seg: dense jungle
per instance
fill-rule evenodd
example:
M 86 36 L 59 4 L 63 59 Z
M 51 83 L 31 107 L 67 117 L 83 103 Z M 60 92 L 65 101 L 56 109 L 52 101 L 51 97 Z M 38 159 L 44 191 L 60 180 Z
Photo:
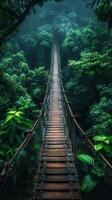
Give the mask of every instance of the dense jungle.
M 60 43 L 61 67 L 62 77 L 65 93 L 74 116 L 81 128 L 83 129 L 85 136 L 91 139 L 95 153 L 91 154 L 82 149 L 84 146 L 83 137 L 81 138 L 83 145 L 79 147 L 76 153 L 77 165 L 80 169 L 78 173 L 80 177 L 79 180 L 81 187 L 82 199 L 89 200 L 97 187 L 108 173 L 107 166 L 100 163 L 99 155 L 105 159 L 112 170 L 111 162 L 112 158 L 112 68 L 112 0 L 63 0 L 59 1 L 35 0 L 24 0 L 20 1 L 16 0 L 1 0 L 0 3 L 0 172 L 9 163 L 23 143 L 35 124 L 36 120 L 43 119 L 41 114 L 44 103 L 43 103 L 50 74 L 51 64 L 51 56 L 53 37 L 54 32 Z M 32 138 L 28 145 L 19 151 L 17 157 L 14 161 L 13 177 L 10 181 L 13 186 L 8 188 L 8 193 L 15 185 L 25 189 L 30 186 L 22 182 L 22 177 L 27 180 L 31 179 L 35 169 L 34 165 L 38 166 L 40 162 L 35 160 L 41 149 L 42 143 L 42 133 L 40 132 L 35 137 L 36 129 Z M 17 200 L 31 199 L 24 192 L 16 197 Z M 9 200 L 10 198 L 2 196 L 1 200 Z M 112 179 L 112 174 L 109 170 L 110 182 Z M 112 200 L 110 195 L 108 199 L 104 197 L 105 200 Z M 0 181 L 0 185 L 2 185 L 3 177 Z M 4 191 L 0 189 L 0 195 Z M 76 145 L 72 143 L 74 149 Z M 104 199 L 99 197 L 98 199 Z

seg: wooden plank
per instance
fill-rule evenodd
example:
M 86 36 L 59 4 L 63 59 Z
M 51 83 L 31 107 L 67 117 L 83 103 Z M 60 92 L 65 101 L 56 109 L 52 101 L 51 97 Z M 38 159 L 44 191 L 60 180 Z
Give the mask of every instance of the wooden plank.
M 37 181 L 37 189 L 35 194 L 35 200 L 37 199 L 56 200 L 60 199 L 61 200 L 79 200 L 80 198 L 80 191 L 78 182 L 77 178 L 77 174 L 74 163 L 72 150 L 70 145 L 70 141 L 64 116 L 62 101 L 60 94 L 61 93 L 61 89 L 59 85 L 58 72 L 58 60 L 56 54 L 55 56 L 56 51 L 54 54 L 54 68 L 53 79 L 52 92 L 50 100 L 50 104 L 48 116 L 46 126 L 44 137 L 43 147 L 41 155 L 39 177 Z
M 67 141 L 61 140 L 62 141 L 57 140 L 53 141 L 53 140 L 48 141 L 50 140 L 46 141 L 45 141 L 44 145 L 47 145 L 45 144 L 50 145 L 62 145 L 67 144 L 65 145 L 70 145 L 68 141 L 66 140 Z
M 73 167 L 73 164 L 72 163 L 68 163 L 67 165 L 67 163 L 59 162 L 55 162 L 51 163 L 53 162 L 49 163 L 51 162 L 46 162 L 45 164 L 46 168 L 53 168 L 51 169 L 56 168 L 54 169 L 61 168 L 66 168 L 70 166 L 71 167 Z
M 72 162 L 72 157 L 67 158 L 65 157 L 58 157 L 60 156 L 56 157 L 51 157 L 45 156 L 47 157 L 43 156 L 45 157 L 41 157 L 41 161 L 54 162 L 67 162 L 69 159 L 69 162 Z
M 57 173 L 59 174 L 55 174 L 45 175 L 44 180 L 45 183 L 71 183 L 69 182 L 76 183 L 77 181 L 77 179 L 76 174 L 67 175 L 69 174 L 67 172 L 66 175 L 64 174 L 65 175 L 61 174 Z M 41 175 L 38 181 L 39 182 L 43 181 L 42 180 L 42 178 Z
M 76 183 L 70 184 L 72 183 L 46 183 L 43 185 L 39 184 L 37 188 L 37 190 L 41 190 L 42 189 L 48 191 L 68 191 L 72 190 L 77 191 L 79 189 L 79 185 Z
M 49 168 L 45 169 L 45 174 L 52 175 L 69 175 L 67 176 L 74 174 L 76 174 L 76 172 L 75 168 L 71 168 L 67 169 L 67 168 L 62 169 L 64 168 L 60 169 L 49 169 L 51 168 L 47 169 Z M 41 168 L 40 173 L 43 173 L 43 171 Z
M 65 149 L 64 145 L 44 145 L 44 148 L 47 149 Z
M 62 139 L 68 139 L 68 137 L 64 135 L 58 136 L 54 135 L 54 136 L 45 135 L 45 139 L 53 139 L 51 140 L 55 139 L 59 139 L 57 140 Z
M 63 157 L 67 157 L 67 153 L 59 152 L 52 152 L 52 151 L 48 153 L 46 152 L 44 153 L 43 151 L 42 155 L 43 157 L 47 156 L 48 157 L 53 157 L 51 156 L 56 157 L 61 157 L 59 158 Z
M 57 191 L 53 192 L 49 191 L 51 192 L 44 191 L 44 193 L 39 193 L 37 194 L 36 199 L 51 200 L 61 200 L 59 199 L 64 200 L 71 200 L 69 199 L 75 200 L 79 200 L 80 198 L 80 196 L 78 192 L 68 192 L 64 191 L 60 192 Z

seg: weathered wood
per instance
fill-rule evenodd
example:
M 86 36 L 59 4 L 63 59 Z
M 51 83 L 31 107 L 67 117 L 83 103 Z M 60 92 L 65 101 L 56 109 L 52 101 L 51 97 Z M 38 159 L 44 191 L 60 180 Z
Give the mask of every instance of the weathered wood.
M 37 199 L 56 200 L 60 199 L 61 200 L 72 200 L 70 199 L 80 200 L 80 190 L 75 166 L 75 162 L 71 147 L 70 140 L 68 135 L 66 123 L 64 117 L 64 113 L 61 99 L 60 94 L 60 88 L 58 80 L 58 70 L 57 55 L 56 53 L 54 60 L 55 60 L 54 64 L 53 81 L 52 89 L 51 104 L 49 108 L 49 110 L 45 134 L 44 135 L 43 148 L 41 153 L 40 164 L 40 168 L 38 176 L 38 179 L 35 192 L 35 200 Z
M 50 191 L 48 192 L 44 191 L 44 192 L 39 194 L 39 192 L 36 199 L 40 199 L 41 200 L 41 199 L 48 200 L 60 200 L 58 199 L 67 200 L 71 200 L 69 199 L 75 200 L 79 200 L 80 198 L 80 196 L 78 192 L 72 192 L 68 191 L 70 192 L 66 191 L 59 192 L 55 191 L 55 192 Z

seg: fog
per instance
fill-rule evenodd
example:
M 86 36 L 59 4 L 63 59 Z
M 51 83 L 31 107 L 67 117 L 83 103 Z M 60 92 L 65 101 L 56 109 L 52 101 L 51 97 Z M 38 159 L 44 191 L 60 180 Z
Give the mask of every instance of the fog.
M 58 2 L 50 1 L 46 3 L 41 7 L 39 6 L 35 6 L 29 15 L 30 16 L 27 16 L 25 20 L 19 29 L 20 32 L 25 32 L 33 30 L 37 29 L 36 28 L 45 24 L 54 24 L 56 23 L 55 19 L 60 16 L 66 16 L 68 12 L 69 13 L 74 13 L 74 16 L 73 21 L 77 21 L 75 22 L 80 24 L 78 25 L 82 25 L 83 21 L 83 19 L 92 17 L 96 17 L 94 15 L 93 9 L 92 11 L 91 8 L 87 6 L 87 2 L 86 2 L 82 0 L 64 0 L 60 2 Z

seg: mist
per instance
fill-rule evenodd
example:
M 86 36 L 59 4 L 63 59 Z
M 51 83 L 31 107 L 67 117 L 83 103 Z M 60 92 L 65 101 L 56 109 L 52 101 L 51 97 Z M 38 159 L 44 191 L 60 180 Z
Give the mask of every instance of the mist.
M 85 2 L 81 0 L 64 0 L 60 2 L 57 2 L 52 1 L 45 3 L 42 7 L 38 6 L 39 7 L 35 6 L 34 8 L 29 15 L 30 16 L 27 16 L 25 21 L 23 23 L 20 28 L 20 33 L 21 31 L 25 32 L 37 29 L 38 27 L 43 25 L 46 24 L 54 24 L 55 26 L 55 19 L 62 16 L 62 15 L 65 16 L 68 14 L 66 13 L 74 13 L 74 17 L 75 16 L 72 20 L 79 24 L 79 26 L 82 25 L 83 21 L 83 19 L 88 18 L 88 19 L 94 17 L 95 19 L 94 11 L 89 7 L 87 7 L 87 2 Z

